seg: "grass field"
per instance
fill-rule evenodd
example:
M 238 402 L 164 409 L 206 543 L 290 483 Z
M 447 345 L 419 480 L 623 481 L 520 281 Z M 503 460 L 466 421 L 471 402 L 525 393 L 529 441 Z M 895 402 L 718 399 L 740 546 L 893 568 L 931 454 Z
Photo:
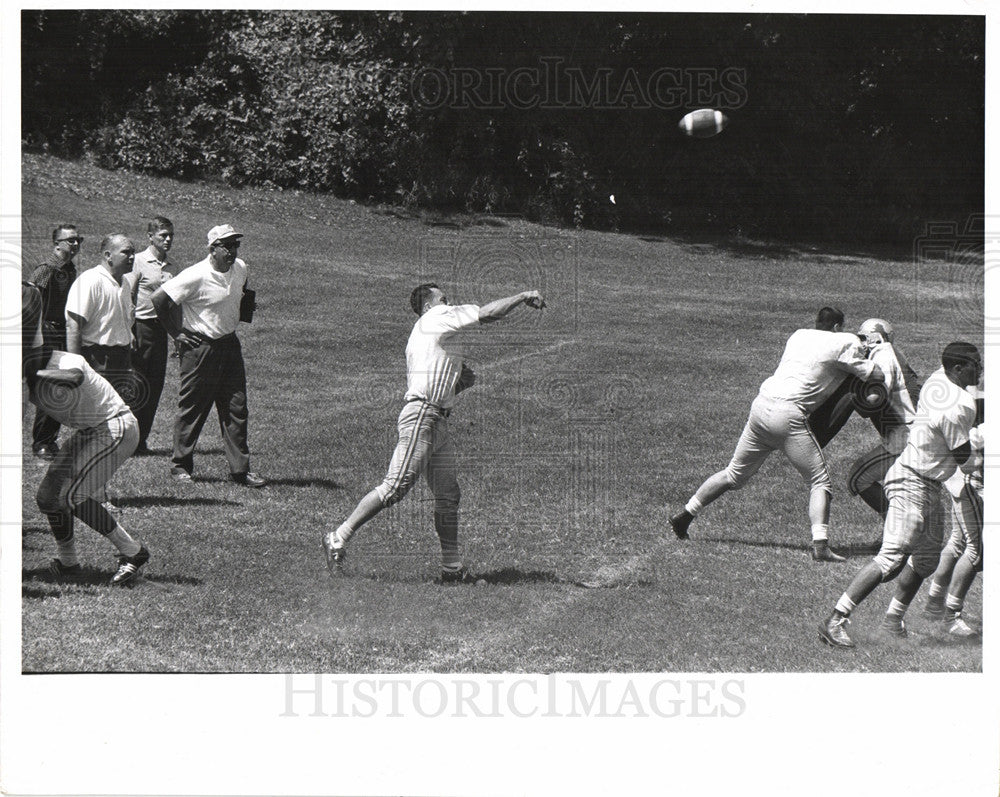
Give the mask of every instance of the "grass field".
M 273 481 L 259 492 L 230 485 L 214 415 L 201 436 L 193 485 L 179 486 L 167 478 L 178 365 L 174 359 L 150 442 L 157 456 L 128 461 L 110 484 L 125 527 L 149 546 L 153 557 L 133 591 L 105 587 L 114 566 L 113 548 L 87 528 L 76 534 L 87 577 L 81 585 L 54 584 L 44 570 L 55 546 L 32 497 L 45 465 L 30 455 L 30 407 L 24 416 L 23 667 L 25 671 L 210 672 L 981 671 L 982 644 L 956 641 L 921 616 L 917 597 L 905 641 L 882 639 L 874 628 L 892 592 L 884 585 L 854 614 L 854 652 L 821 647 L 814 628 L 867 557 L 859 552 L 841 566 L 810 560 L 805 490 L 790 465 L 775 455 L 743 491 L 729 494 L 704 513 L 687 545 L 673 540 L 666 519 L 706 476 L 727 462 L 759 384 L 774 368 L 786 337 L 828 303 L 844 308 L 851 326 L 872 315 L 890 319 L 915 370 L 926 376 L 949 339 L 982 340 L 982 266 L 877 258 L 858 252 L 733 241 L 697 241 L 551 229 L 513 220 L 421 216 L 292 192 L 240 190 L 102 171 L 90 165 L 27 155 L 22 166 L 25 264 L 44 258 L 54 221 L 75 220 L 86 238 L 78 265 L 92 266 L 103 233 L 123 230 L 145 247 L 145 216 L 165 213 L 177 226 L 172 260 L 186 266 L 203 256 L 206 229 L 227 220 L 246 233 L 242 249 L 260 305 L 253 324 L 240 329 L 248 369 L 252 466 Z M 429 494 L 423 485 L 356 535 L 345 579 L 329 580 L 321 557 L 320 533 L 336 525 L 385 472 L 405 381 L 403 349 L 414 320 L 407 298 L 415 283 L 440 282 L 453 302 L 484 302 L 530 287 L 544 291 L 550 307 L 539 315 L 523 310 L 479 333 L 470 351 L 480 382 L 461 398 L 450 425 L 461 454 L 462 543 L 467 562 L 485 585 L 439 587 Z M 827 450 L 835 485 L 831 535 L 835 544 L 859 546 L 879 536 L 878 519 L 843 486 L 852 459 L 875 440 L 869 423 L 854 418 Z M 979 582 L 968 599 L 967 614 L 977 624 L 983 615 Z M 596 577 L 610 588 L 582 589 L 571 582 Z

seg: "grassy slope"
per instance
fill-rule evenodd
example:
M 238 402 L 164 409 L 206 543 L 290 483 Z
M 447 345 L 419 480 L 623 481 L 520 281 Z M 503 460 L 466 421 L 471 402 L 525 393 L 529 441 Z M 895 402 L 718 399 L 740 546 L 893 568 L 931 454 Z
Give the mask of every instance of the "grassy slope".
M 177 377 L 175 359 L 150 443 L 159 456 L 130 461 L 111 483 L 126 525 L 153 550 L 144 580 L 131 592 L 112 592 L 103 585 L 114 563 L 107 543 L 85 528 L 77 533 L 90 584 L 54 585 L 42 571 L 54 547 L 31 494 L 44 469 L 25 447 L 23 661 L 26 670 L 147 671 L 979 671 L 981 645 L 956 643 L 912 611 L 911 638 L 903 643 L 876 638 L 872 630 L 891 593 L 883 586 L 855 615 L 856 652 L 831 651 L 818 645 L 814 629 L 865 557 L 842 566 L 816 565 L 807 558 L 806 493 L 790 465 L 775 456 L 748 487 L 711 507 L 696 526 L 696 542 L 682 546 L 663 533 L 668 512 L 729 457 L 758 384 L 776 364 L 784 339 L 826 302 L 841 305 L 851 325 L 872 314 L 890 318 L 916 370 L 929 374 L 941 343 L 962 337 L 982 341 L 981 271 L 850 256 L 552 230 L 527 224 L 440 226 L 326 198 L 285 192 L 246 191 L 105 172 L 89 166 L 30 156 L 24 161 L 25 262 L 44 257 L 53 221 L 75 219 L 87 237 L 79 263 L 94 264 L 101 233 L 121 229 L 144 243 L 143 216 L 162 212 L 174 220 L 179 238 L 171 257 L 182 265 L 202 257 L 205 229 L 226 220 L 248 233 L 243 247 L 261 307 L 254 324 L 241 330 L 248 365 L 254 466 L 274 481 L 260 493 L 229 485 L 214 419 L 201 436 L 195 485 L 183 488 L 166 479 Z M 432 584 L 438 552 L 425 486 L 360 532 L 351 551 L 352 578 L 328 581 L 318 541 L 382 475 L 391 449 L 404 378 L 402 351 L 413 320 L 406 301 L 414 283 L 441 281 L 454 301 L 484 302 L 529 286 L 545 290 L 551 309 L 481 331 L 470 351 L 481 377 L 451 420 L 462 458 L 463 540 L 468 561 L 488 585 L 445 589 Z M 859 544 L 878 536 L 876 518 L 842 487 L 852 459 L 875 439 L 867 424 L 854 419 L 827 452 L 835 478 L 834 539 Z M 614 589 L 582 590 L 564 582 L 597 574 L 611 577 Z M 969 597 L 969 616 L 982 616 L 979 584 Z

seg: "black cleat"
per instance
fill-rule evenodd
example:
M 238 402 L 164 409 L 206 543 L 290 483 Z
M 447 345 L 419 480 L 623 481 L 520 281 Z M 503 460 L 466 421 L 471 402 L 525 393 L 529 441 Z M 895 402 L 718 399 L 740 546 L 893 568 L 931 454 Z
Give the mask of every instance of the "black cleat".
M 341 574 L 344 561 L 346 560 L 346 548 L 342 545 L 336 546 L 336 532 L 330 532 L 323 535 L 322 542 L 327 568 L 331 576 L 336 576 Z
M 845 627 L 849 622 L 848 617 L 838 615 L 834 613 L 826 620 L 819 625 L 819 638 L 826 644 L 833 647 L 854 648 L 855 644 L 846 631 Z
M 232 481 L 237 484 L 248 487 L 258 489 L 264 487 L 268 482 L 266 478 L 260 476 L 252 471 L 242 473 L 235 473 L 231 474 Z
M 56 443 L 45 443 L 32 448 L 35 456 L 43 460 L 48 461 L 53 460 L 60 450 Z
M 78 580 L 82 575 L 82 568 L 80 564 L 72 565 L 65 565 L 57 558 L 51 561 L 48 569 L 49 573 L 55 580 L 71 582 Z
M 130 557 L 120 555 L 118 559 L 119 567 L 110 582 L 112 586 L 131 586 L 138 576 L 138 570 L 149 560 L 150 556 L 149 551 L 142 545 L 139 552 L 135 555 Z
M 461 584 L 474 583 L 476 579 L 468 570 L 466 567 L 462 566 L 456 569 L 442 569 L 438 583 L 443 585 L 446 584 Z
M 688 527 L 695 517 L 685 510 L 682 511 L 670 518 L 670 525 L 676 537 L 680 540 L 689 540 Z
M 816 561 L 832 562 L 841 563 L 846 561 L 846 557 L 834 553 L 825 542 L 821 544 L 814 544 L 812 555 L 812 559 Z

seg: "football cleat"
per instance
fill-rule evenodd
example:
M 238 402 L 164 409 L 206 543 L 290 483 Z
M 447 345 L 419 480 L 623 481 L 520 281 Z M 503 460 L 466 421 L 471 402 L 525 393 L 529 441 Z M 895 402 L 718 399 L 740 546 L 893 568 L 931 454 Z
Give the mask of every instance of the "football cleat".
M 695 517 L 685 510 L 682 511 L 670 518 L 670 525 L 676 537 L 680 540 L 690 540 L 688 528 Z
M 131 586 L 137 578 L 139 569 L 149 560 L 150 556 L 149 551 L 142 545 L 139 552 L 133 556 L 118 556 L 119 567 L 117 571 L 110 581 L 112 586 Z
M 80 564 L 72 565 L 65 565 L 57 558 L 51 561 L 48 568 L 48 572 L 52 578 L 58 581 L 73 581 L 78 579 L 82 574 L 82 568 Z
M 889 615 L 885 615 L 882 620 L 879 627 L 880 631 L 886 634 L 899 638 L 905 638 L 907 635 L 906 625 L 901 617 L 894 617 Z
M 327 568 L 331 576 L 340 574 L 343 564 L 346 559 L 346 548 L 342 545 L 337 545 L 338 539 L 335 531 L 323 535 L 322 542 Z
M 460 566 L 456 568 L 442 569 L 438 583 L 443 584 L 451 584 L 474 583 L 476 579 L 468 570 L 465 566 Z
M 977 631 L 966 623 L 962 617 L 960 612 L 955 612 L 948 619 L 949 624 L 948 631 L 950 635 L 962 638 L 968 638 L 978 635 Z
M 825 644 L 834 647 L 854 648 L 855 644 L 846 631 L 845 626 L 850 622 L 847 617 L 833 613 L 828 619 L 819 625 L 819 637 Z
M 812 554 L 812 559 L 816 561 L 834 562 L 841 563 L 846 561 L 846 557 L 840 555 L 835 553 L 831 550 L 826 542 L 821 543 L 814 543 Z

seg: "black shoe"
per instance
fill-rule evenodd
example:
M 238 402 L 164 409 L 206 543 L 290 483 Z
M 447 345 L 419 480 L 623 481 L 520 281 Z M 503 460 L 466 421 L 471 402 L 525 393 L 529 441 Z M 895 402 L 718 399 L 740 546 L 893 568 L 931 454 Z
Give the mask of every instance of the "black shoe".
M 72 565 L 65 565 L 58 558 L 51 560 L 48 570 L 50 575 L 57 581 L 77 581 L 82 575 L 82 568 L 80 564 Z
M 689 540 L 688 527 L 695 517 L 685 510 L 684 510 L 670 518 L 670 525 L 676 537 L 681 540 Z
M 146 456 L 150 456 L 154 453 L 147 445 L 146 443 L 140 443 L 137 447 L 133 453 L 133 456 L 137 456 L 139 457 Z
M 260 476 L 253 472 L 249 471 L 244 473 L 235 473 L 231 474 L 232 481 L 237 484 L 253 488 L 263 488 L 268 482 L 266 478 Z
M 179 482 L 189 483 L 193 481 L 192 474 L 182 468 L 176 466 L 171 468 L 170 472 L 170 476 L 172 480 Z
M 37 446 L 33 446 L 33 451 L 34 455 L 41 459 L 48 461 L 53 460 L 60 450 L 56 443 L 45 443 Z
M 130 557 L 124 556 L 118 556 L 119 567 L 117 571 L 110 581 L 112 586 L 128 586 L 134 583 L 138 575 L 138 570 L 149 560 L 150 556 L 149 551 L 142 545 L 139 552 L 135 555 Z
M 848 617 L 832 614 L 828 619 L 820 623 L 818 630 L 819 636 L 822 642 L 832 647 L 853 648 L 855 644 L 846 631 L 845 627 L 849 622 Z
M 466 567 L 462 566 L 456 569 L 442 569 L 438 583 L 443 584 L 455 584 L 474 583 L 476 579 L 468 570 Z
M 342 566 L 346 559 L 346 548 L 342 545 L 336 547 L 336 532 L 331 532 L 323 535 L 322 542 L 327 567 L 331 576 L 338 576 L 342 571 Z
M 841 563 L 846 561 L 846 557 L 837 554 L 830 550 L 828 544 L 825 543 L 821 544 L 815 544 L 812 553 L 812 559 L 816 561 L 820 561 Z

